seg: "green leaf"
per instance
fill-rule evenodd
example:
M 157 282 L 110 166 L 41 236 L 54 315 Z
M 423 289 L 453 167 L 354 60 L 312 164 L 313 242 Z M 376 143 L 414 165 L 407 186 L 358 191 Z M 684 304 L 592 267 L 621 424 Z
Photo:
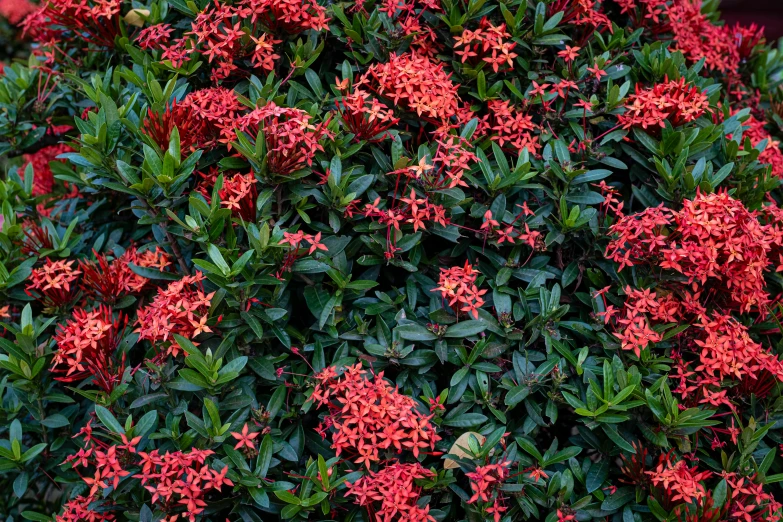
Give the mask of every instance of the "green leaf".
M 415 323 L 411 323 L 409 324 L 401 325 L 395 328 L 394 331 L 402 339 L 414 341 L 431 341 L 437 339 L 437 335 L 431 332 L 425 327 Z
M 487 421 L 487 417 L 481 414 L 475 413 L 464 413 L 452 419 L 444 419 L 443 424 L 447 426 L 462 428 L 471 427 L 480 425 Z
M 482 332 L 489 326 L 482 320 L 465 320 L 450 326 L 446 329 L 445 337 L 452 338 L 464 338 L 472 336 Z
M 593 462 L 586 476 L 586 484 L 587 492 L 590 493 L 599 489 L 608 476 L 609 463 L 608 458 L 604 457 L 599 462 Z
M 504 401 L 506 405 L 512 407 L 518 404 L 524 400 L 528 396 L 530 392 L 530 387 L 527 385 L 520 385 L 513 388 L 507 393 Z
M 110 411 L 104 407 L 99 405 L 95 405 L 95 411 L 97 416 L 103 425 L 113 433 L 122 434 L 126 433 L 124 429 Z
M 601 511 L 616 511 L 635 499 L 635 493 L 636 495 L 635 488 L 625 487 L 619 489 L 613 494 L 605 499 L 601 505 Z

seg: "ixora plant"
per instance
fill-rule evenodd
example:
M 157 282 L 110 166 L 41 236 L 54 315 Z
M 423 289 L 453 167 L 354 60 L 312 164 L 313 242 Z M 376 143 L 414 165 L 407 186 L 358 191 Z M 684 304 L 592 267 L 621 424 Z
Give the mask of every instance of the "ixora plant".
M 0 518 L 11 521 L 238 521 L 440 522 L 455 521 L 774 522 L 783 519 L 783 189 L 783 153 L 775 136 L 783 134 L 783 49 L 767 46 L 761 28 L 723 25 L 712 1 L 690 0 L 133 0 L 1 0 L 0 10 L 20 37 L 0 76 Z

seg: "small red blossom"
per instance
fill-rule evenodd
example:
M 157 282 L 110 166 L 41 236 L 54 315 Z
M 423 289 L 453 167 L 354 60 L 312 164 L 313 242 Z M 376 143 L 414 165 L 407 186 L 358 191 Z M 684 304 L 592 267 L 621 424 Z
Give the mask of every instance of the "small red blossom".
M 185 276 L 181 280 L 170 283 L 166 288 L 160 289 L 150 304 L 138 310 L 138 323 L 139 340 L 148 340 L 153 343 L 161 356 L 168 355 L 176 357 L 182 350 L 173 338 L 173 334 L 179 334 L 186 338 L 191 339 L 200 333 L 213 331 L 206 324 L 212 298 L 215 292 L 205 293 L 202 282 L 205 278 L 201 272 L 193 276 Z
M 423 490 L 413 482 L 417 479 L 431 478 L 434 474 L 417 463 L 409 464 L 397 463 L 385 466 L 378 472 L 371 471 L 354 483 L 346 483 L 348 490 L 348 495 L 355 497 L 354 502 L 359 505 L 367 507 L 374 515 L 373 522 L 384 522 L 392 520 L 397 520 L 401 522 L 435 522 L 435 518 L 429 515 L 429 505 L 421 507 L 417 504 Z
M 127 324 L 127 318 L 121 313 L 114 319 L 112 309 L 102 305 L 90 312 L 78 308 L 65 325 L 61 325 L 54 337 L 57 347 L 52 363 L 51 371 L 58 381 L 69 383 L 79 382 L 92 377 L 96 385 L 109 395 L 121 381 L 125 370 L 125 354 L 115 354 L 122 338 L 124 329 Z
M 354 461 L 369 468 L 371 463 L 380 461 L 381 450 L 392 449 L 398 452 L 411 451 L 416 458 L 422 450 L 433 449 L 436 442 L 440 439 L 430 421 L 433 416 L 422 414 L 414 398 L 402 394 L 388 384 L 381 373 L 369 379 L 365 376 L 360 363 L 347 368 L 343 376 L 339 379 L 334 368 L 329 367 L 316 375 L 317 384 L 310 398 L 318 405 L 329 407 L 328 421 L 333 430 L 332 445 L 338 455 L 349 453 Z
M 47 258 L 43 266 L 32 271 L 25 292 L 41 302 L 46 308 L 54 310 L 62 308 L 71 304 L 76 300 L 80 293 L 80 288 L 77 284 L 81 271 L 73 269 L 74 261 L 63 260 L 53 261 Z
M 466 261 L 463 267 L 453 267 L 446 269 L 442 269 L 437 287 L 431 291 L 439 291 L 443 299 L 457 311 L 464 311 L 478 319 L 478 310 L 484 303 L 483 296 L 488 290 L 481 290 L 474 284 L 480 273 L 471 264 Z
M 231 432 L 232 437 L 233 437 L 239 441 L 234 447 L 234 449 L 240 449 L 245 447 L 249 450 L 256 450 L 255 443 L 254 445 L 253 439 L 257 438 L 260 432 L 249 433 L 248 423 L 245 423 L 242 428 L 241 432 Z

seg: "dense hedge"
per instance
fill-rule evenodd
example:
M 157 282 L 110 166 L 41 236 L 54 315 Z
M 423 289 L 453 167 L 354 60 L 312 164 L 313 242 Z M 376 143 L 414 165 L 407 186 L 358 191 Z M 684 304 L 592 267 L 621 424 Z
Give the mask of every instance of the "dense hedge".
M 18 31 L 0 79 L 0 333 L 0 514 L 4 520 L 108 521 L 263 521 L 283 519 L 353 521 L 778 521 L 782 515 L 783 372 L 781 331 L 783 279 L 783 154 L 775 137 L 783 130 L 782 49 L 766 46 L 761 28 L 722 25 L 714 1 L 688 0 L 214 0 L 47 0 L 39 6 L 20 0 L 0 0 L 4 32 Z

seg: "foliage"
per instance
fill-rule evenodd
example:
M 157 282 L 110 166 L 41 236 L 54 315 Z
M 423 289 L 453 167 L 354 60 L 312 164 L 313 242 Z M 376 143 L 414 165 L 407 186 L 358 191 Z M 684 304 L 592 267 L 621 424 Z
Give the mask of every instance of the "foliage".
M 45 0 L 18 23 L 32 45 L 29 56 L 6 65 L 0 78 L 0 206 L 0 513 L 5 520 L 254 521 L 268 520 L 413 521 L 601 520 L 698 522 L 780 520 L 783 471 L 783 363 L 780 359 L 783 276 L 782 154 L 777 137 L 783 131 L 782 48 L 769 47 L 758 28 L 722 25 L 713 0 L 367 0 L 343 3 L 308 0 L 84 0 Z

